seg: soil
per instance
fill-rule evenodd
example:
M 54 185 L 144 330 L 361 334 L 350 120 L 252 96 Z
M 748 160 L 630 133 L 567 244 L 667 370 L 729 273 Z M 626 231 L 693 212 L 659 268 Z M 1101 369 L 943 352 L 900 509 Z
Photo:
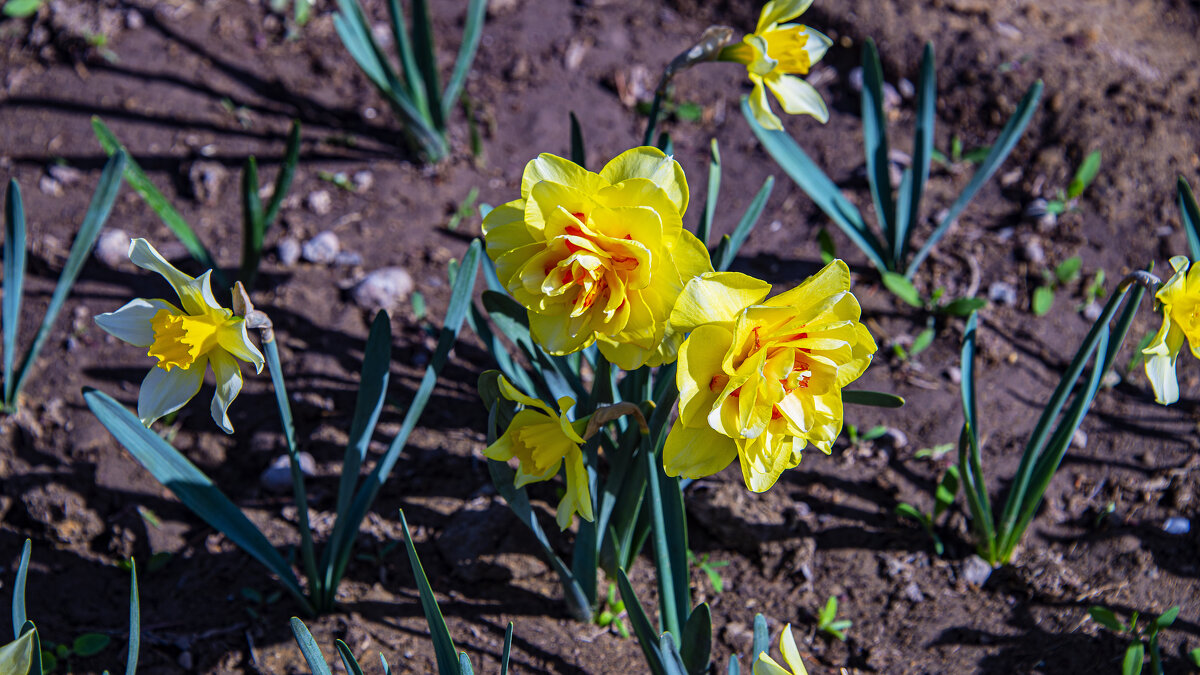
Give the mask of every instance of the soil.
M 628 106 L 710 23 L 753 28 L 759 3 L 493 0 L 467 95 L 474 104 L 484 153 L 472 158 L 463 112 L 452 121 L 453 156 L 438 167 L 421 166 L 400 143 L 399 125 L 338 42 L 327 1 L 296 35 L 265 3 L 230 0 L 51 0 L 35 19 L 0 21 L 0 167 L 22 186 L 32 239 L 21 344 L 31 339 L 104 162 L 88 118 L 102 116 L 224 265 L 237 265 L 241 240 L 238 174 L 248 154 L 273 178 L 291 118 L 304 123 L 301 168 L 267 247 L 333 230 L 358 264 L 324 265 L 267 258 L 255 300 L 275 321 L 301 439 L 318 464 L 309 488 L 319 534 L 327 531 L 369 317 L 345 292 L 365 271 L 405 266 L 429 305 L 428 319 L 397 308 L 391 396 L 371 450 L 378 452 L 397 429 L 432 349 L 428 331 L 448 302 L 446 267 L 480 231 L 478 218 L 444 226 L 473 187 L 492 205 L 515 197 L 522 165 L 541 151 L 568 154 L 568 111 L 578 114 L 594 166 L 637 143 L 645 120 Z M 714 230 L 728 233 L 768 174 L 779 182 L 734 267 L 789 288 L 820 267 L 817 232 L 825 226 L 856 273 L 855 289 L 881 349 L 861 385 L 905 396 L 901 411 L 848 408 L 847 423 L 893 430 L 885 437 L 810 455 L 765 495 L 747 493 L 735 469 L 693 484 L 686 494 L 692 549 L 719 565 L 724 591 L 695 569 L 694 594 L 712 603 L 717 664 L 738 652 L 746 668 L 754 613 L 765 613 L 774 632 L 792 622 L 810 673 L 1117 673 L 1126 642 L 1087 618 L 1091 604 L 1155 615 L 1177 604 L 1183 611 L 1161 638 L 1168 674 L 1190 671 L 1183 651 L 1200 645 L 1200 538 L 1164 531 L 1166 519 L 1196 517 L 1200 370 L 1186 354 L 1179 361 L 1183 399 L 1170 409 L 1157 406 L 1138 367 L 1101 391 L 1016 558 L 978 586 L 966 580 L 972 551 L 961 501 L 940 529 L 947 549 L 940 557 L 920 527 L 893 514 L 899 501 L 930 509 L 934 482 L 952 455 L 929 459 L 916 451 L 955 441 L 962 421 L 955 374 L 963 321 L 939 319 L 933 347 L 905 361 L 893 355 L 892 344 L 910 344 L 927 319 L 886 292 L 866 261 L 758 146 L 737 108 L 748 87 L 741 67 L 716 63 L 680 74 L 673 95 L 703 106 L 699 120 L 664 122 L 700 205 L 710 138 L 719 137 L 725 170 Z M 981 314 L 979 371 L 985 467 L 993 491 L 1002 489 L 1048 396 L 1089 325 L 1078 308 L 1094 272 L 1106 271 L 1109 290 L 1124 273 L 1187 251 L 1173 195 L 1177 175 L 1200 186 L 1200 4 L 1186 0 L 991 2 L 980 0 L 881 0 L 868 4 L 816 2 L 804 18 L 836 41 L 811 78 L 831 105 L 829 124 L 787 118 L 786 127 L 864 213 L 871 214 L 853 76 L 863 39 L 878 41 L 887 81 L 901 94 L 889 113 L 893 146 L 908 151 L 914 101 L 904 95 L 927 39 L 938 49 L 937 147 L 988 145 L 1031 82 L 1045 80 L 1044 101 L 1023 140 L 916 277 L 922 291 L 988 295 L 995 283 L 1015 290 L 1015 303 L 994 302 Z M 288 597 L 256 603 L 242 589 L 275 590 L 268 573 L 186 510 L 114 441 L 82 404 L 81 387 L 98 387 L 132 406 L 147 365 L 144 355 L 106 336 L 91 319 L 133 297 L 162 295 L 158 277 L 90 258 L 26 390 L 19 413 L 0 420 L 0 601 L 7 602 L 21 543 L 34 539 L 28 611 L 48 640 L 65 643 L 87 630 L 110 634 L 112 647 L 59 668 L 90 674 L 124 663 L 127 575 L 116 563 L 133 554 L 141 564 L 142 673 L 307 673 L 286 621 L 299 610 Z M 381 650 L 400 672 L 434 672 L 433 654 L 405 556 L 394 548 L 403 507 L 454 638 L 481 672 L 496 672 L 506 622 L 515 622 L 514 672 L 621 673 L 646 669 L 636 642 L 568 618 L 555 577 L 489 485 L 481 454 L 485 419 L 472 387 L 489 360 L 475 338 L 465 336 L 363 531 L 335 613 L 308 622 L 327 655 L 340 637 L 367 663 Z M 257 477 L 283 451 L 267 378 L 250 377 L 231 413 L 237 435 L 221 435 L 208 416 L 205 391 L 164 430 L 282 548 L 296 543 L 290 497 L 264 490 Z M 125 187 L 107 226 L 149 238 L 187 270 L 199 272 L 142 200 Z M 1052 222 L 1023 215 L 1035 198 L 1053 198 L 1092 149 L 1104 153 L 1101 173 L 1074 210 Z M 1084 277 L 1060 290 L 1052 313 L 1035 318 L 1029 301 L 1045 270 L 1078 254 Z M 919 238 L 970 179 L 969 167 L 934 166 Z M 816 632 L 816 613 L 831 594 L 852 626 L 844 643 Z M 464 3 L 433 3 L 438 36 L 459 35 Z M 323 172 L 369 173 L 371 185 L 349 192 L 321 178 Z M 634 587 L 651 602 L 653 569 L 645 558 L 633 570 Z M 1118 364 L 1157 320 L 1143 309 Z M 458 48 L 452 36 L 438 47 L 446 69 Z M 371 1 L 371 14 L 382 23 L 385 3 Z

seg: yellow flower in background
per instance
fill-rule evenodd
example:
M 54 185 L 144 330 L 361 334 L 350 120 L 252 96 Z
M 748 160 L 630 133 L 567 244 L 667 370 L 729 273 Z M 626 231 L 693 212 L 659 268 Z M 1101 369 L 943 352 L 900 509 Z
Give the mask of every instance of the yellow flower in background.
M 668 333 L 667 324 L 673 304 L 689 279 L 713 270 L 706 247 L 681 225 L 690 195 L 681 165 L 655 148 L 639 146 L 611 160 L 597 175 L 561 157 L 544 153 L 527 164 L 523 174 L 520 198 L 493 210 L 483 222 L 488 254 L 495 263 L 500 282 L 528 310 L 532 337 L 551 354 L 560 355 L 578 351 L 597 341 L 604 356 L 625 370 L 672 362 L 680 339 Z
M 782 667 L 769 656 L 766 651 L 760 652 L 753 663 L 753 675 L 808 675 L 801 658 L 791 631 L 789 622 L 785 627 L 780 638 L 780 649 L 784 660 L 789 668 Z
M 218 426 L 227 433 L 234 432 L 226 411 L 243 386 L 239 360 L 252 363 L 260 373 L 264 364 L 263 356 L 250 340 L 243 320 L 218 304 L 211 289 L 210 271 L 195 279 L 169 264 L 145 239 L 135 239 L 130 245 L 129 258 L 135 265 L 162 275 L 177 293 L 182 309 L 162 299 L 135 299 L 114 312 L 99 315 L 94 319 L 100 327 L 117 338 L 136 346 L 148 348 L 147 354 L 158 360 L 142 383 L 138 400 L 138 417 L 147 427 L 161 417 L 181 408 L 198 392 L 209 364 L 216 377 L 216 388 L 210 411 Z
M 514 483 L 518 488 L 530 483 L 549 480 L 554 477 L 565 462 L 566 470 L 566 491 L 557 508 L 557 522 L 562 530 L 568 528 L 576 511 L 586 520 L 593 521 L 592 503 L 587 472 L 583 462 L 581 446 L 584 440 L 580 434 L 587 424 L 586 419 L 572 424 L 567 418 L 567 412 L 576 402 L 568 396 L 558 399 L 558 412 L 541 401 L 526 395 L 501 376 L 498 380 L 501 396 L 524 406 L 514 417 L 504 434 L 484 451 L 485 456 L 494 460 L 507 462 L 515 457 L 519 462 Z
M 691 332 L 679 351 L 677 382 L 680 393 L 679 418 L 667 437 L 663 462 L 667 475 L 694 478 L 715 474 L 738 457 L 747 487 L 757 493 L 769 489 L 785 469 L 796 467 L 808 442 L 828 454 L 843 425 L 841 389 L 863 374 L 877 346 L 860 319 L 860 306 L 851 292 L 848 266 L 837 259 L 796 288 L 768 299 L 771 285 L 740 273 L 711 273 L 689 283 L 672 313 L 671 323 L 678 332 Z
M 1156 300 L 1162 305 L 1163 323 L 1150 345 L 1142 350 L 1145 357 L 1145 370 L 1155 392 L 1157 402 L 1166 405 L 1178 401 L 1179 393 L 1175 369 L 1176 360 L 1186 339 L 1194 356 L 1200 359 L 1200 268 L 1193 265 L 1186 256 L 1175 256 L 1169 261 L 1176 273 L 1156 292 Z
M 767 129 L 782 130 L 781 121 L 771 110 L 767 95 L 767 88 L 775 95 L 785 112 L 792 115 L 809 114 L 824 124 L 828 119 L 828 110 L 816 88 L 794 74 L 806 75 L 814 63 L 822 58 L 832 43 L 828 37 L 817 31 L 800 24 L 786 23 L 800 15 L 812 4 L 812 0 L 772 0 L 763 6 L 755 32 L 744 37 L 742 42 L 723 49 L 719 59 L 744 64 L 753 85 L 750 104 L 758 124 Z

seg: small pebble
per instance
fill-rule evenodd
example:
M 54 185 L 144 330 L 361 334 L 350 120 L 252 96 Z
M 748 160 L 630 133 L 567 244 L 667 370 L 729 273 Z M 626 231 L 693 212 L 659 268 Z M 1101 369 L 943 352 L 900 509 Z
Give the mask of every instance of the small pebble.
M 332 208 L 332 199 L 330 193 L 326 190 L 317 190 L 310 193 L 306 199 L 306 205 L 310 210 L 319 215 L 325 215 L 331 212 Z
M 903 594 L 907 599 L 915 604 L 923 602 L 925 598 L 918 584 L 914 581 L 906 585 L 903 590 Z
M 1016 304 L 1017 300 L 1017 291 L 1013 285 L 1002 281 L 997 281 L 990 284 L 988 291 L 988 299 L 992 302 L 1003 305 L 1012 306 Z
M 1163 531 L 1169 534 L 1179 535 L 1186 534 L 1190 531 L 1190 521 L 1184 517 L 1175 516 L 1167 519 L 1162 527 Z
M 304 244 L 302 248 L 303 258 L 307 261 L 318 264 L 330 264 L 334 262 L 340 249 L 340 242 L 337 235 L 331 231 L 323 231 Z
M 357 172 L 353 176 L 353 182 L 356 192 L 363 192 L 370 189 L 373 185 L 374 181 L 374 177 L 372 173 L 366 170 Z
M 44 175 L 39 178 L 39 188 L 42 193 L 53 196 L 58 197 L 63 195 L 63 188 L 61 183 L 50 175 Z
M 1088 441 L 1088 435 L 1081 429 L 1076 429 L 1072 437 L 1071 444 L 1074 447 L 1081 449 L 1086 448 Z
M 65 164 L 53 164 L 47 169 L 47 173 L 56 180 L 65 186 L 70 186 L 82 180 L 83 174 L 80 170 Z
M 281 264 L 286 267 L 292 267 L 298 262 L 301 256 L 301 245 L 295 238 L 289 237 L 284 237 L 277 243 L 276 254 Z
M 1048 203 L 1046 199 L 1038 198 L 1030 202 L 1026 207 L 1024 211 L 1024 215 L 1029 218 L 1035 219 L 1039 218 L 1048 213 L 1047 207 Z
M 336 255 L 333 262 L 335 265 L 348 267 L 355 266 L 360 266 L 364 263 L 361 254 L 353 251 L 339 251 Z
M 981 587 L 985 584 L 993 570 L 991 566 L 987 562 L 977 555 L 973 555 L 964 561 L 961 571 L 962 578 L 974 586 Z
M 104 230 L 98 238 L 94 251 L 94 255 L 101 263 L 110 268 L 118 268 L 124 261 L 128 260 L 128 255 L 131 242 L 130 236 L 123 230 L 113 228 Z
M 139 30 L 145 26 L 145 19 L 141 13 L 135 9 L 129 9 L 125 15 L 125 23 L 127 28 L 131 30 Z
M 899 449 L 907 447 L 908 443 L 907 435 L 899 429 L 889 427 L 880 440 L 884 442 L 892 448 Z
M 290 460 L 287 454 L 276 457 L 260 476 L 259 483 L 265 489 L 275 492 L 282 492 L 292 488 Z M 299 464 L 302 474 L 311 477 L 315 472 L 315 461 L 311 454 L 301 451 L 298 455 Z
M 373 271 L 365 276 L 353 289 L 351 293 L 356 304 L 365 309 L 372 310 L 393 310 L 406 300 L 414 287 L 413 279 L 406 270 L 400 267 L 388 267 Z
M 956 366 L 949 366 L 946 370 L 946 374 L 953 384 L 957 385 L 961 383 L 961 369 Z
M 851 69 L 848 75 L 848 81 L 852 89 L 854 89 L 857 93 L 862 91 L 864 79 L 862 66 Z
M 1036 265 L 1040 265 L 1045 263 L 1045 252 L 1039 240 L 1035 238 L 1030 238 L 1023 243 L 1022 248 L 1022 253 L 1025 260 Z
M 901 78 L 897 84 L 897 88 L 900 94 L 905 98 L 911 98 L 916 94 L 914 84 L 906 78 Z
M 1097 302 L 1093 301 L 1084 308 L 1082 313 L 1085 318 L 1089 321 L 1095 322 L 1100 316 L 1102 312 L 1102 307 Z
M 177 659 L 180 667 L 186 672 L 190 672 L 193 668 L 194 663 L 192 655 L 190 651 L 182 651 Z

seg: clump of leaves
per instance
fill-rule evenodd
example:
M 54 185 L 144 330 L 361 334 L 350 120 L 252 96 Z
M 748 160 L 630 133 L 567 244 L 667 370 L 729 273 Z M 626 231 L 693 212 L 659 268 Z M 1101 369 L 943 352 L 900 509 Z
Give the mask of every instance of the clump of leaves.
M 1173 624 L 1180 611 L 1180 606 L 1174 606 L 1155 618 L 1146 620 L 1139 625 L 1139 612 L 1133 612 L 1127 624 L 1121 622 L 1112 610 L 1101 606 L 1093 606 L 1088 609 L 1091 618 L 1115 633 L 1126 636 L 1131 640 L 1126 650 L 1122 665 L 1122 675 L 1139 675 L 1142 671 L 1145 660 L 1145 651 L 1149 650 L 1152 675 L 1163 675 L 1162 660 L 1158 640 L 1159 632 Z M 1199 650 L 1193 650 L 1192 657 L 1194 661 Z
M 837 620 L 836 617 L 838 606 L 837 596 L 831 595 L 823 609 L 820 612 L 818 616 L 818 630 L 832 637 L 844 642 L 848 639 L 845 632 L 851 628 L 853 624 L 850 620 Z
M 710 561 L 710 556 L 706 553 L 698 557 L 689 549 L 687 554 L 689 564 L 695 565 L 701 571 L 706 574 L 715 593 L 719 594 L 723 592 L 724 588 L 724 581 L 717 568 L 728 566 L 731 561 Z
M 957 135 L 952 136 L 948 155 L 936 149 L 932 149 L 931 156 L 932 160 L 953 170 L 963 164 L 977 165 L 982 163 L 991 151 L 991 145 L 986 145 L 964 151 L 961 137 Z
M 616 584 L 610 583 L 608 587 L 608 594 L 603 604 L 596 613 L 594 620 L 597 625 L 603 628 L 610 628 L 619 634 L 622 638 L 627 639 L 631 636 L 625 621 L 626 609 L 624 601 L 619 598 L 617 594 Z
M 1082 259 L 1078 256 L 1073 256 L 1063 261 L 1052 270 L 1042 269 L 1043 284 L 1034 291 L 1031 308 L 1036 316 L 1045 316 L 1053 306 L 1056 291 L 1064 286 L 1077 281 L 1081 275 Z M 1103 277 L 1100 276 L 1100 292 L 1103 291 Z

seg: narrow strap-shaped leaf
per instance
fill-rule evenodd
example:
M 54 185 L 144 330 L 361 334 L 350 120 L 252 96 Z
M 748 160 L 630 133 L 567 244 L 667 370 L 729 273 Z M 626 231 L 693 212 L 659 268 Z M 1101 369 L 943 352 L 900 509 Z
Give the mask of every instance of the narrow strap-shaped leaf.
M 670 632 L 661 634 L 659 641 L 659 648 L 663 658 L 663 664 L 668 675 L 688 675 L 688 671 L 673 637 Z
M 129 638 L 127 660 L 126 675 L 136 675 L 140 646 L 140 605 L 135 561 L 131 559 L 130 564 L 130 580 L 131 584 L 129 610 Z
M 241 181 L 243 228 L 242 264 L 239 278 L 243 283 L 252 288 L 262 254 L 264 240 L 265 222 L 261 199 L 258 193 L 259 185 L 258 181 L 257 160 L 251 155 L 244 164 Z
M 17 572 L 13 587 L 12 616 L 14 639 L 20 637 L 23 633 L 22 629 L 25 625 L 27 620 L 25 597 L 27 574 L 31 551 L 31 540 L 26 538 L 18 564 Z
M 363 675 L 363 671 L 352 651 L 343 640 L 339 639 L 335 641 L 335 647 L 347 672 L 351 675 Z
M 904 260 L 909 252 L 913 228 L 919 216 L 921 202 L 930 171 L 935 134 L 936 78 L 932 43 L 926 43 L 923 53 L 918 88 L 916 115 L 911 166 L 902 184 L 899 202 L 905 206 L 897 210 L 893 250 L 896 254 L 894 260 L 896 269 L 904 269 Z
M 867 228 L 860 213 L 841 193 L 837 186 L 815 164 L 786 132 L 764 129 L 757 122 L 749 106 L 748 99 L 743 96 L 742 103 L 743 114 L 759 141 L 771 156 L 792 179 L 868 258 L 880 272 L 889 271 L 890 267 L 886 262 L 887 252 L 877 236 Z
M 448 120 L 455 104 L 460 96 L 468 74 L 474 61 L 481 38 L 487 5 L 486 0 L 470 0 L 467 9 L 462 40 L 452 73 L 442 94 L 442 120 Z
M 886 128 L 886 119 L 883 108 L 882 70 L 877 49 L 873 40 L 868 38 L 864 43 L 862 51 L 863 84 L 861 92 L 861 111 L 863 126 L 865 159 L 869 185 L 885 243 L 890 247 L 893 260 L 897 250 L 895 202 L 889 175 L 889 150 Z
M 719 262 L 717 267 L 718 271 L 727 270 L 732 263 L 741 247 L 756 224 L 764 209 L 773 189 L 774 177 L 769 175 L 728 238 L 728 243 L 722 243 Z
M 708 668 L 711 658 L 712 634 L 711 613 L 708 603 L 701 603 L 692 612 L 684 626 L 683 633 L 680 639 L 680 655 L 689 675 L 702 675 L 708 672 Z
M 899 408 L 905 404 L 905 399 L 896 395 L 882 392 L 863 390 L 842 390 L 842 400 L 843 404 L 865 405 L 869 406 L 887 408 Z
M 412 0 L 412 9 L 413 14 L 411 32 L 413 50 L 429 104 L 430 121 L 435 129 L 445 129 L 445 109 L 442 105 L 440 78 L 438 71 L 436 49 L 433 33 L 432 19 L 429 9 L 429 0 Z
M 706 245 L 711 235 L 711 231 L 719 196 L 722 173 L 721 157 L 717 140 L 714 136 L 710 143 L 710 154 L 708 172 L 707 190 L 705 208 L 702 212 L 696 231 L 697 238 Z
M 727 671 L 727 675 L 740 675 L 740 667 L 737 655 L 735 654 L 731 654 L 729 659 Z
M 657 478 L 662 469 L 656 455 L 651 448 L 649 435 L 643 435 L 642 442 L 643 461 L 647 462 L 648 484 L 650 488 L 649 501 L 652 530 L 651 534 L 656 568 L 658 575 L 660 614 L 660 627 L 663 632 L 670 632 L 677 635 L 681 634 L 680 600 L 677 596 L 676 575 L 682 575 L 686 580 L 687 574 L 686 566 L 678 569 L 675 565 L 676 557 L 672 556 L 670 534 L 666 528 L 666 507 L 664 503 L 663 482 Z
M 403 91 L 403 86 L 385 61 L 381 59 L 372 42 L 369 24 L 356 0 L 338 0 L 340 12 L 334 15 L 335 29 L 347 50 L 366 76 L 387 96 L 404 96 L 407 92 Z M 402 91 L 397 91 L 398 84 Z
M 981 464 L 981 451 L 978 439 L 975 366 L 975 352 L 977 336 L 977 314 L 973 313 L 968 320 L 962 346 L 960 360 L 961 377 L 960 384 L 964 421 L 959 443 L 959 466 L 964 482 L 964 491 L 973 516 L 974 527 L 981 536 L 989 562 L 995 562 L 995 548 L 996 542 L 995 523 L 985 478 Z
M 296 598 L 307 612 L 312 611 L 290 567 L 255 525 L 197 467 L 159 436 L 142 425 L 140 421 L 122 405 L 103 392 L 85 388 L 83 396 L 89 408 L 110 432 L 158 481 L 169 489 L 194 513 L 277 575 L 282 583 Z
M 0 321 L 3 325 L 3 372 L 4 382 L 3 401 L 6 406 L 15 406 L 14 394 L 15 384 L 13 367 L 19 328 L 20 309 L 23 296 L 27 250 L 27 238 L 23 204 L 18 184 L 14 178 L 8 185 L 5 206 L 5 232 L 3 266 L 3 300 Z M 15 630 L 22 624 L 15 624 Z
M 379 655 L 384 674 L 385 675 L 393 675 L 389 664 L 382 652 L 381 651 Z
M 449 675 L 458 672 L 458 658 L 456 649 L 416 551 L 403 510 L 399 510 L 399 516 L 402 527 L 409 560 L 419 594 L 422 609 L 429 627 L 439 671 L 443 675 Z
M 204 268 L 213 270 L 213 279 L 217 286 L 224 288 L 230 285 L 211 254 L 190 225 L 150 180 L 134 159 L 129 156 L 124 167 L 124 178 L 184 246 L 190 255 Z M 128 151 L 98 116 L 92 116 L 92 128 L 100 144 L 107 154 L 112 156 L 119 150 Z
M 583 168 L 586 168 L 586 150 L 581 127 L 577 117 L 573 111 L 569 113 L 570 135 L 570 157 L 571 161 Z
M 1177 179 L 1177 199 L 1181 214 L 1181 218 L 1187 237 L 1190 257 L 1193 261 L 1200 260 L 1200 207 L 1186 179 L 1181 176 Z
M 500 671 L 499 675 L 508 675 L 509 664 L 511 653 L 512 640 L 514 631 L 514 625 L 511 621 L 507 624 L 504 641 L 500 665 Z
M 769 652 L 770 648 L 770 635 L 765 617 L 759 612 L 755 617 L 753 629 L 753 644 L 751 658 L 752 663 L 758 659 L 758 655 L 765 652 Z
M 323 589 L 330 605 L 339 581 L 349 560 L 354 542 L 363 520 L 402 452 L 411 433 L 431 397 L 439 375 L 449 356 L 468 311 L 477 276 L 482 248 L 481 242 L 477 238 L 469 247 L 452 289 L 451 298 L 437 346 L 402 423 L 401 429 L 362 486 L 357 491 L 349 509 L 339 513 L 329 545 L 322 558 Z
M 291 617 L 290 624 L 296 641 L 303 655 L 314 675 L 332 675 L 330 668 L 311 633 L 302 620 L 297 617 Z
M 596 521 L 581 519 L 577 526 L 571 562 L 573 576 L 586 595 L 590 605 L 595 606 L 597 598 L 597 573 L 599 549 L 602 538 Z M 591 507 L 593 514 L 597 510 L 598 474 L 597 468 L 599 454 L 597 448 L 599 440 L 599 434 L 583 446 L 582 452 L 585 459 L 584 466 L 588 484 L 588 495 L 592 502 Z
M 641 603 L 633 589 L 623 568 L 619 568 L 617 582 L 619 591 L 632 627 L 645 656 L 650 672 L 654 675 L 667 675 L 657 635 Z
M 393 38 L 396 43 L 405 79 L 405 89 L 416 107 L 423 115 L 427 116 L 429 105 L 423 80 L 414 55 L 412 42 L 405 17 L 399 0 L 388 0 L 388 9 Z
M 22 635 L 28 632 L 33 632 L 32 664 L 28 672 L 32 675 L 42 675 L 45 671 L 42 656 L 42 645 L 39 632 L 33 622 L 27 620 L 24 625 L 21 631 Z
M 284 158 L 274 184 L 272 194 L 267 206 L 263 217 L 264 229 L 270 228 L 276 219 L 293 180 L 301 148 L 301 124 L 299 120 L 293 120 L 289 132 L 285 150 Z
M 464 652 L 459 653 L 458 670 L 458 675 L 474 675 L 472 665 L 469 656 Z
M 41 324 L 14 377 L 16 381 L 12 393 L 14 398 L 18 396 L 49 334 L 109 215 L 120 189 L 122 172 L 126 165 L 126 153 L 118 150 L 107 162 L 87 211 L 73 242 L 66 262 L 57 282 Z
M 390 377 L 390 367 L 392 355 L 392 338 L 390 318 L 385 310 L 375 315 L 365 347 L 358 393 L 340 478 L 336 512 L 340 514 L 345 512 L 351 502 L 358 479 L 360 467 L 365 459 L 370 441 L 382 410 Z
M 943 219 L 917 254 L 909 263 L 905 276 L 911 278 L 932 249 L 940 240 L 984 184 L 996 171 L 1016 145 L 1036 109 L 1043 87 L 1043 83 L 1039 80 L 1030 87 L 1001 131 L 986 157 L 977 169 L 967 186 L 952 205 Z

